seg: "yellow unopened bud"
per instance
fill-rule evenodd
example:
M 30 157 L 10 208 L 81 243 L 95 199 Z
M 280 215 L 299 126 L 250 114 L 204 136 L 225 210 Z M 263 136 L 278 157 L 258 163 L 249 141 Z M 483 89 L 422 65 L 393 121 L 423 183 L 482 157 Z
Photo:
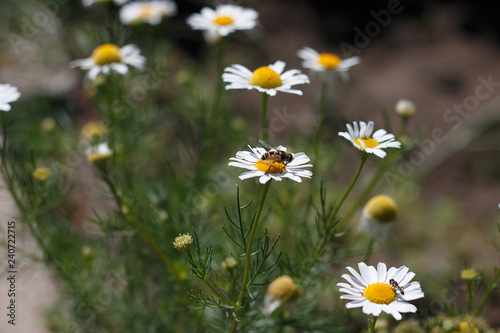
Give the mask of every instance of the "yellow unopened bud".
M 478 278 L 478 274 L 476 270 L 472 268 L 470 268 L 462 270 L 461 275 L 461 279 L 465 281 L 470 281 L 474 280 Z
M 472 324 L 465 322 L 460 322 L 459 325 L 459 331 L 455 331 L 452 333 L 478 333 L 478 329 Z
M 414 102 L 411 101 L 406 99 L 402 99 L 398 101 L 396 105 L 395 110 L 399 115 L 405 117 L 409 117 L 415 114 L 416 110 L 416 106 L 415 106 Z
M 222 262 L 222 266 L 225 270 L 229 270 L 229 271 L 233 269 L 237 266 L 238 262 L 237 261 L 234 257 L 228 257 Z
M 173 241 L 174 248 L 175 248 L 180 251 L 188 251 L 190 248 L 193 241 L 193 240 L 192 236 L 188 233 L 184 234 L 181 234 L 175 238 L 174 243 Z
M 109 131 L 108 128 L 103 122 L 99 121 L 89 121 L 82 127 L 81 131 L 82 137 L 88 141 L 95 141 L 99 140 L 99 141 L 103 139 L 103 137 L 107 135 Z
M 292 301 L 298 298 L 302 293 L 302 288 L 298 287 L 291 277 L 287 275 L 283 275 L 275 279 L 268 287 L 267 292 L 271 297 L 272 299 L 282 301 Z
M 51 176 L 51 171 L 44 167 L 38 167 L 40 168 L 36 168 L 33 172 L 33 175 L 34 179 L 40 183 L 43 183 L 47 181 Z
M 382 223 L 386 223 L 394 221 L 396 217 L 397 213 L 397 206 L 393 199 L 386 195 L 377 195 L 368 201 L 364 208 L 367 214 L 372 218 Z

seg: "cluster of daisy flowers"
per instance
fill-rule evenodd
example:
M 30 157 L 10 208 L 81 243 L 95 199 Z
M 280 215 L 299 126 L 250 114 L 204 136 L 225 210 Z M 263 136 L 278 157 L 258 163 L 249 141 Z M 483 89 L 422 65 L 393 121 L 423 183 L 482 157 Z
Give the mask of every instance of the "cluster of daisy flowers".
M 424 296 L 419 283 L 411 281 L 415 275 L 405 267 L 387 269 L 385 264 L 379 263 L 376 269 L 363 263 L 359 263 L 359 273 L 351 267 L 346 267 L 352 275 L 341 275 L 348 283 L 339 283 L 340 291 L 346 294 L 340 297 L 351 301 L 346 304 L 347 308 L 361 307 L 365 314 L 376 316 L 385 311 L 399 321 L 402 317 L 401 313 L 414 312 L 418 309 L 408 302 Z M 235 156 L 230 158 L 229 166 L 245 169 L 238 177 L 242 180 L 258 178 L 259 183 L 264 184 L 272 180 L 279 181 L 287 178 L 299 183 L 305 178 L 312 178 L 310 158 L 303 152 L 294 153 L 288 152 L 286 147 L 280 145 L 275 148 L 261 140 L 262 147 L 249 147 L 249 151 L 238 151 Z M 238 89 L 255 90 L 266 95 L 275 96 L 278 92 L 302 95 L 302 91 L 294 87 L 298 85 L 311 83 L 309 77 L 297 69 L 285 70 L 286 63 L 280 60 L 274 63 L 251 70 L 240 64 L 234 64 L 225 68 L 221 80 L 226 83 L 225 90 Z M 186 22 L 192 29 L 202 31 L 207 41 L 215 42 L 238 30 L 250 30 L 257 26 L 258 14 L 255 10 L 234 5 L 219 5 L 214 9 L 206 7 L 199 13 L 193 14 L 187 18 Z M 99 74 L 109 75 L 113 71 L 119 74 L 128 74 L 130 66 L 142 70 L 146 60 L 135 45 L 130 44 L 122 47 L 110 43 L 98 46 L 88 58 L 72 61 L 71 66 L 88 70 L 87 77 L 93 81 Z M 401 148 L 401 143 L 396 140 L 394 135 L 382 129 L 374 131 L 374 123 L 361 121 L 346 125 L 348 131 L 337 134 L 348 140 L 358 150 L 365 154 L 372 154 L 380 158 L 386 157 L 386 148 Z M 178 7 L 171 1 L 149 1 L 126 3 L 120 0 L 114 0 L 115 5 L 123 5 L 120 11 L 120 19 L 125 24 L 133 24 L 142 22 L 154 25 L 160 23 L 163 17 L 175 15 Z M 337 73 L 344 79 L 348 79 L 348 71 L 354 66 L 360 63 L 359 57 L 353 57 L 343 60 L 333 53 L 319 52 L 309 47 L 304 47 L 297 52 L 297 56 L 302 59 L 302 66 L 310 71 L 324 74 Z M 288 276 L 277 279 L 270 287 L 266 301 L 265 313 L 271 313 L 286 300 L 293 299 L 302 292 Z M 91 144 L 87 153 L 90 161 L 95 162 L 111 157 L 112 153 L 105 141 Z M 175 238 L 174 247 L 183 251 L 188 250 L 192 242 L 191 236 L 187 234 Z M 373 212 L 367 208 L 362 228 L 372 228 L 374 234 L 382 233 L 384 237 L 387 231 L 376 229 L 371 218 Z M 407 113 L 410 106 L 406 103 L 398 108 Z M 89 6 L 98 1 L 84 0 L 84 4 Z M 103 130 L 98 126 L 93 126 L 94 133 Z M 3 105 L 2 94 L 0 89 L 0 109 Z M 388 223 L 394 219 L 387 217 Z M 293 297 L 287 297 L 291 292 Z

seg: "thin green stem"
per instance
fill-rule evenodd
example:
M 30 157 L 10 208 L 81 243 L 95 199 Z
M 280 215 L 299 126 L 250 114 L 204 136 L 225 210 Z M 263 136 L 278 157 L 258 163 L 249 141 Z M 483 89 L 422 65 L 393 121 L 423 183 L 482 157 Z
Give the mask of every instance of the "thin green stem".
M 268 132 L 267 127 L 267 108 L 268 96 L 266 93 L 262 93 L 262 113 L 261 134 L 261 138 L 263 141 L 267 141 L 267 136 Z
M 467 312 L 470 313 L 472 308 L 473 295 L 472 288 L 472 281 L 468 280 L 467 283 Z
M 378 317 L 375 316 L 373 317 L 369 321 L 368 333 L 373 333 L 375 328 L 375 325 L 377 321 Z
M 475 310 L 474 315 L 475 317 L 479 316 L 483 308 L 492 292 L 498 287 L 498 281 L 500 278 L 500 268 L 497 268 L 497 269 L 491 283 L 488 286 L 486 291 Z
M 407 116 L 402 116 L 402 123 L 397 136 L 398 139 L 402 137 L 402 136 L 406 134 L 408 124 L 409 120 L 409 117 Z
M 310 262 L 305 271 L 306 275 L 311 269 L 317 261 L 323 252 L 326 245 L 330 239 L 335 229 L 334 226 L 337 220 L 337 215 L 340 208 L 347 197 L 351 191 L 358 179 L 368 156 L 365 152 L 361 156 L 361 160 L 355 175 L 349 186 L 341 199 L 337 205 L 327 224 L 326 231 L 320 240 L 317 246 L 313 256 Z
M 211 115 L 209 117 L 214 114 L 219 107 L 222 90 L 222 76 L 223 66 L 225 51 L 225 39 L 226 38 L 222 37 L 218 44 L 218 48 L 216 64 L 216 81 L 215 88 L 212 105 L 211 111 Z M 218 119 L 218 117 L 215 118 Z
M 236 303 L 235 303 L 222 294 L 217 287 L 213 282 L 208 280 L 206 276 L 203 279 L 203 280 L 210 290 L 226 303 L 232 306 L 236 306 Z M 187 254 L 189 258 L 190 262 L 194 263 L 195 262 L 190 252 L 191 251 L 186 251 Z
M 248 290 L 248 287 L 250 275 L 251 262 L 252 246 L 253 242 L 265 201 L 269 188 L 271 184 L 272 179 L 265 184 L 256 214 L 252 222 L 251 228 L 249 233 L 245 255 L 245 265 L 242 285 L 240 293 L 237 301 L 237 305 L 240 306 L 244 303 L 245 297 Z M 234 331 L 232 328 L 232 332 L 235 332 L 236 326 L 234 323 L 236 319 L 234 317 L 233 321 Z M 236 310 L 236 317 L 238 317 L 242 309 Z
M 357 170 L 355 175 L 349 186 L 343 196 L 339 202 L 336 207 L 333 215 L 332 218 L 335 219 L 337 215 L 339 210 L 347 197 L 351 191 L 358 179 L 368 156 L 366 153 L 362 153 L 360 163 Z
M 318 125 L 317 138 L 318 142 L 321 139 L 324 129 L 326 117 L 326 114 L 328 106 L 328 90 L 329 86 L 328 77 L 324 76 L 322 82 L 320 99 L 319 110 L 319 114 Z

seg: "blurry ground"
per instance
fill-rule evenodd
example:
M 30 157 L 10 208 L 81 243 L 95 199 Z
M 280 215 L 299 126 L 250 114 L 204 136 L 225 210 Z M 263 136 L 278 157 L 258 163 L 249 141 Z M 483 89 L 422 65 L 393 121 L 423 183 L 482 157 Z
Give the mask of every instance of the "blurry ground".
M 472 103 L 483 80 L 500 82 L 500 50 L 495 32 L 487 28 L 463 29 L 472 25 L 469 20 L 473 10 L 463 5 L 441 4 L 429 1 L 426 6 L 401 2 L 402 12 L 392 16 L 389 24 L 371 37 L 366 46 L 358 48 L 362 63 L 352 69 L 350 82 L 339 82 L 336 103 L 329 120 L 331 142 L 337 139 L 336 133 L 344 128 L 345 121 L 374 120 L 377 127 L 383 127 L 382 108 L 390 113 L 399 98 L 413 99 L 419 111 L 410 123 L 410 134 L 428 127 L 442 129 L 438 136 L 420 147 L 424 154 L 409 156 L 407 166 L 400 170 L 397 187 L 403 189 L 392 193 L 388 187 L 384 192 L 394 195 L 403 208 L 400 222 L 393 230 L 399 239 L 390 243 L 396 248 L 403 248 L 400 253 L 392 253 L 389 247 L 374 258 L 378 260 L 385 257 L 391 258 L 396 266 L 404 263 L 423 276 L 435 277 L 431 284 L 455 273 L 466 262 L 484 270 L 490 276 L 494 265 L 498 265 L 499 252 L 494 250 L 491 241 L 497 235 L 496 223 L 500 222 L 497 205 L 500 201 L 500 162 L 499 155 L 500 86 L 479 89 L 482 94 L 489 93 L 486 98 L 476 98 L 479 102 L 461 113 L 453 110 L 454 105 Z M 359 16 L 351 9 L 329 15 L 321 8 L 316 9 L 306 1 L 256 1 L 250 5 L 260 13 L 261 33 L 266 35 L 263 44 L 256 48 L 265 59 L 259 66 L 281 59 L 287 62 L 287 68 L 302 68 L 295 52 L 306 45 L 321 51 L 337 53 L 344 57 L 339 47 L 339 40 L 356 47 L 356 26 L 363 32 L 367 23 L 376 22 L 370 12 L 385 9 L 385 2 L 373 3 L 373 8 L 359 8 Z M 50 275 L 42 268 L 34 266 L 19 280 L 20 323 L 34 326 L 21 332 L 42 332 L 40 311 L 53 299 L 54 288 Z M 270 100 L 270 108 L 284 109 L 295 117 L 286 132 L 275 134 L 275 138 L 300 137 L 315 121 L 315 111 L 312 106 L 316 101 L 319 88 L 318 81 L 312 78 L 312 84 L 303 86 L 304 97 L 279 95 Z M 15 63 L 0 70 L 1 81 L 18 85 L 24 95 L 42 89 L 47 81 L 55 91 L 68 89 L 76 78 L 68 71 L 55 71 L 51 77 L 48 71 L 35 80 L 29 70 Z M 260 102 L 254 95 L 234 92 L 235 103 L 245 103 L 259 108 Z M 497 320 L 498 302 L 492 300 L 489 305 L 489 317 L 492 324 L 500 325 Z M 235 58 L 247 51 L 246 45 L 234 44 Z M 5 208 L 6 202 L 1 208 L 3 224 L 12 212 Z M 397 129 L 399 125 L 395 120 L 392 125 Z M 5 331 L 3 319 L 0 330 Z M 411 181 L 419 176 L 419 183 Z

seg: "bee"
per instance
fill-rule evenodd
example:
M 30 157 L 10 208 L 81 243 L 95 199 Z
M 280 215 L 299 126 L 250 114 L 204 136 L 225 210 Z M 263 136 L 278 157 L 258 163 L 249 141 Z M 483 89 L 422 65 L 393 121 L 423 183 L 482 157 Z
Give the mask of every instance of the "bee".
M 258 141 L 262 144 L 262 145 L 270 150 L 265 153 L 260 157 L 261 161 L 265 161 L 270 165 L 269 169 L 270 169 L 272 164 L 275 163 L 283 163 L 281 164 L 286 165 L 291 162 L 292 162 L 294 158 L 292 153 L 287 153 L 286 151 L 280 150 L 261 140 Z
M 404 295 L 404 291 L 403 287 L 399 286 L 399 285 L 394 279 L 390 279 L 389 282 L 391 286 L 392 288 L 393 286 L 394 291 L 399 290 L 400 294 L 403 295 Z

